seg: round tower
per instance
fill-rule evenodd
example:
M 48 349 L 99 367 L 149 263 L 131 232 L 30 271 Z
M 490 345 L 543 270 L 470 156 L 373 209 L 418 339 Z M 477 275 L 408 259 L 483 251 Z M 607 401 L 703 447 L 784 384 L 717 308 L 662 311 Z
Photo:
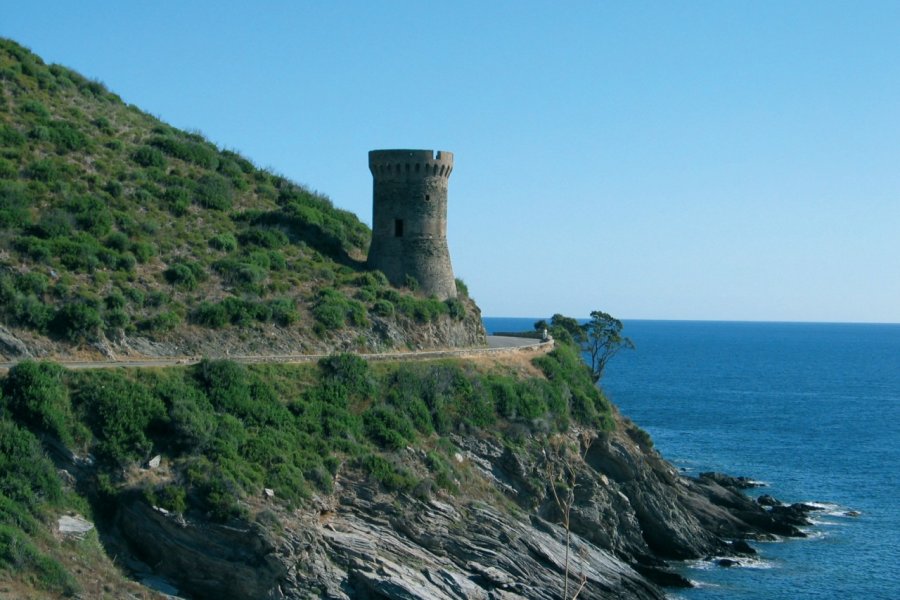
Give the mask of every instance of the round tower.
M 394 286 L 404 286 L 408 275 L 416 279 L 422 292 L 443 300 L 457 295 L 446 237 L 448 180 L 453 167 L 453 154 L 449 152 L 426 150 L 374 150 L 369 152 L 369 167 L 373 177 L 373 217 L 372 240 L 368 256 L 368 267 L 381 270 Z

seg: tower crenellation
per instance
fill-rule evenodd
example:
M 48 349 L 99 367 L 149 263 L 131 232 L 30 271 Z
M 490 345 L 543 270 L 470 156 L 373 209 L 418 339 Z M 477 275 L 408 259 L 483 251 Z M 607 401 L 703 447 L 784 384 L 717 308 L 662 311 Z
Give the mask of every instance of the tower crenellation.
M 448 152 L 425 150 L 378 150 L 369 152 L 369 167 L 374 178 L 389 179 L 411 180 L 428 176 L 448 178 L 453 168 L 453 154 Z
M 369 267 L 381 270 L 394 285 L 403 286 L 408 276 L 416 279 L 422 292 L 443 299 L 456 297 L 456 287 L 446 239 L 448 179 L 453 169 L 453 154 L 449 152 L 426 150 L 374 150 L 369 153 L 369 167 L 373 177 L 373 232 L 368 261 Z

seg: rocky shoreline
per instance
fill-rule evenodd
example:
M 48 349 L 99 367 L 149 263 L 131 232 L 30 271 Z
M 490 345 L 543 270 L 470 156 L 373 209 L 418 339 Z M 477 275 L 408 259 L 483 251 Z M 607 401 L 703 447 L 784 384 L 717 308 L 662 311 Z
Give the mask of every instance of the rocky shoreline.
M 106 534 L 144 563 L 136 569 L 167 579 L 190 598 L 269 598 L 400 599 L 421 598 L 548 599 L 561 597 L 564 575 L 568 567 L 570 594 L 583 585 L 579 598 L 664 599 L 663 586 L 691 586 L 673 567 L 673 561 L 705 559 L 728 568 L 757 553 L 749 542 L 806 535 L 798 528 L 809 523 L 806 515 L 817 507 L 801 504 L 785 505 L 766 495 L 755 501 L 744 493 L 754 482 L 711 472 L 688 478 L 663 459 L 634 425 L 620 418 L 615 433 L 576 432 L 556 441 L 578 450 L 569 456 L 555 455 L 531 439 L 514 448 L 491 434 L 455 435 L 452 442 L 460 449 L 457 460 L 471 467 L 472 481 L 459 482 L 469 493 L 451 494 L 422 489 L 411 495 L 392 494 L 353 470 L 339 473 L 333 494 L 315 497 L 306 508 L 289 512 L 260 500 L 254 519 L 219 525 L 192 514 L 177 518 L 148 506 L 137 494 L 122 497 L 114 525 Z M 567 487 L 561 479 L 551 483 L 548 473 L 571 473 L 574 484 L 569 511 L 568 565 L 565 561 L 567 537 L 563 514 L 550 486 Z M 405 461 L 425 460 L 421 452 L 409 447 Z

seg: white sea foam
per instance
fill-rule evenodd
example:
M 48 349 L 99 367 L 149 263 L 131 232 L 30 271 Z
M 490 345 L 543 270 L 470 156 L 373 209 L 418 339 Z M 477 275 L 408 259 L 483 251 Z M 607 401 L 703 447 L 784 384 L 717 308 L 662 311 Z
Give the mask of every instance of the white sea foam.
M 811 541 L 820 540 L 825 538 L 829 536 L 828 532 L 823 530 L 801 529 L 804 533 L 808 534 L 806 538 L 799 538 L 798 541 Z

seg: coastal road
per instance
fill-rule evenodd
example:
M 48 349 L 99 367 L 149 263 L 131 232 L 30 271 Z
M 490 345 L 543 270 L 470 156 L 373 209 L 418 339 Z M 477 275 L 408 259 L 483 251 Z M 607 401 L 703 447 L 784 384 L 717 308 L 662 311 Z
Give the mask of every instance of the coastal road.
M 495 357 L 523 352 L 545 353 L 553 349 L 553 341 L 543 342 L 535 339 L 506 336 L 487 336 L 488 347 L 439 350 L 359 354 L 363 358 L 370 361 L 395 360 L 424 360 L 444 358 L 461 358 L 483 356 Z M 84 361 L 57 359 L 50 357 L 40 357 L 36 360 L 50 360 L 70 369 L 127 368 L 144 368 L 165 367 L 196 364 L 205 357 L 197 356 L 157 358 L 153 357 L 112 359 L 97 361 Z M 209 358 L 222 358 L 248 364 L 264 363 L 298 364 L 318 361 L 330 354 L 299 354 L 297 355 L 235 355 Z M 6 371 L 21 361 L 0 362 L 0 372 Z

